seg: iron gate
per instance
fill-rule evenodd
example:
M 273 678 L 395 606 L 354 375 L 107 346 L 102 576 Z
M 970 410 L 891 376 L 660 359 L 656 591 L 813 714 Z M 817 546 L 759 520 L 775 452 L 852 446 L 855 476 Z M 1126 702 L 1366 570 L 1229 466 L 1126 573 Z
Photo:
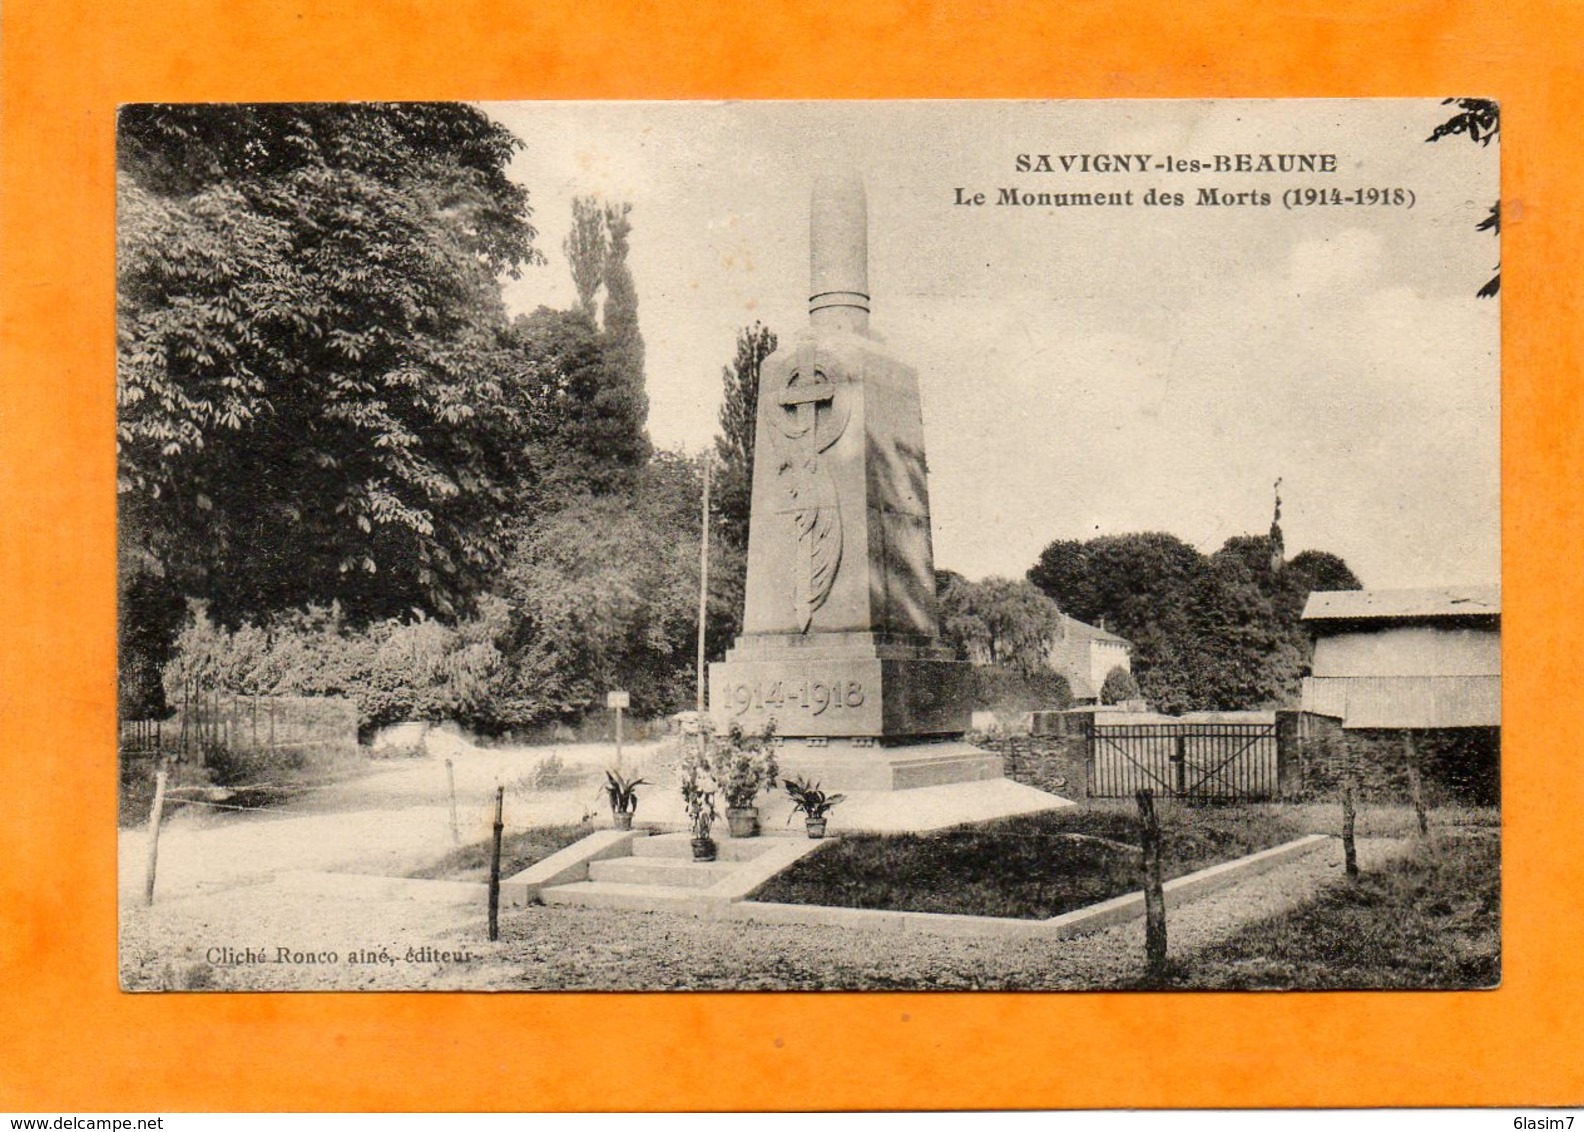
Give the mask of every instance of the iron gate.
M 1159 795 L 1195 799 L 1258 799 L 1279 797 L 1283 786 L 1283 754 L 1276 723 L 1186 724 L 1096 726 L 1089 730 L 1087 748 L 1088 792 L 1091 797 L 1130 797 L 1146 787 Z

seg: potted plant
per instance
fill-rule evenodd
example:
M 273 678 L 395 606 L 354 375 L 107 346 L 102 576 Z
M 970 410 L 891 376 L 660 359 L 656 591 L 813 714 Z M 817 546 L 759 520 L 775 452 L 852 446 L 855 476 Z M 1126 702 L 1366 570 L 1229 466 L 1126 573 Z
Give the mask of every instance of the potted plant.
M 617 771 L 607 770 L 605 788 L 615 827 L 619 830 L 631 830 L 637 803 L 636 787 L 649 784 L 641 778 L 628 779 Z
M 689 822 L 693 857 L 697 861 L 713 861 L 716 855 L 716 846 L 711 836 L 712 823 L 716 816 L 715 795 L 720 790 L 712 770 L 707 737 L 699 736 L 696 741 L 684 743 L 684 752 L 679 772 L 682 793 Z
M 746 735 L 739 724 L 733 723 L 725 736 L 711 736 L 710 748 L 712 769 L 726 800 L 726 813 L 732 838 L 756 837 L 760 833 L 759 812 L 755 801 L 760 790 L 773 788 L 779 771 L 775 755 L 773 720 L 759 735 Z
M 810 784 L 801 777 L 783 780 L 784 787 L 794 803 L 793 814 L 803 812 L 809 838 L 817 839 L 825 837 L 828 811 L 844 799 L 845 795 L 838 793 L 828 795 L 821 790 L 818 783 Z

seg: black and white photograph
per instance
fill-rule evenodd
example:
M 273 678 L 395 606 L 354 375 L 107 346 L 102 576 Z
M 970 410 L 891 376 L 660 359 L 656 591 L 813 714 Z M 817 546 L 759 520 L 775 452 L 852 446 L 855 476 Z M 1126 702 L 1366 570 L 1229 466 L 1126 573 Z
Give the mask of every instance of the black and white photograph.
M 1500 109 L 1494 100 L 1462 99 L 126 104 L 115 121 L 119 984 L 124 991 L 995 991 L 1484 990 L 1501 985 Z

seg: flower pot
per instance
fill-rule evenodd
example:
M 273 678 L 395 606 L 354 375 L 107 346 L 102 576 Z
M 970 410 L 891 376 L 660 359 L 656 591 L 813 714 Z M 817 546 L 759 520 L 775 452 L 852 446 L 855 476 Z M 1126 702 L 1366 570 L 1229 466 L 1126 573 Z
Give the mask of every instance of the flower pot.
M 713 861 L 716 856 L 716 845 L 712 838 L 706 837 L 693 837 L 691 843 L 693 857 L 694 861 Z
M 825 836 L 827 824 L 827 818 L 806 818 L 806 827 L 809 839 L 821 839 Z
M 744 838 L 755 837 L 760 834 L 759 812 L 756 807 L 727 808 L 727 815 L 730 833 L 733 838 Z
M 618 830 L 630 831 L 633 825 L 634 813 L 631 811 L 613 811 L 614 828 Z

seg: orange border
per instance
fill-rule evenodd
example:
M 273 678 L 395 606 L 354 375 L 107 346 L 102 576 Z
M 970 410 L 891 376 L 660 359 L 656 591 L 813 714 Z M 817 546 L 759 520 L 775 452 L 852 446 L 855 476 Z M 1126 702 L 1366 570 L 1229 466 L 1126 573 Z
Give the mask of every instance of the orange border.
M 0 378 L 0 693 L 0 1109 L 108 1110 L 869 1107 L 1009 1107 L 1574 1104 L 1584 1101 L 1580 820 L 1579 725 L 1576 572 L 1584 526 L 1576 522 L 1581 343 L 1578 107 L 1584 104 L 1584 6 L 1535 0 L 1302 0 L 1285 16 L 1268 0 L 931 3 L 921 0 L 620 6 L 562 0 L 226 0 L 6 0 L 0 42 L 3 374 Z M 116 991 L 113 759 L 113 109 L 120 101 L 314 98 L 1441 96 L 1498 96 L 1504 104 L 1504 451 L 1507 657 L 1505 982 L 1499 992 L 1466 994 L 690 996 L 454 995 L 121 995 Z M 597 1067 L 619 1047 L 620 1071 Z

